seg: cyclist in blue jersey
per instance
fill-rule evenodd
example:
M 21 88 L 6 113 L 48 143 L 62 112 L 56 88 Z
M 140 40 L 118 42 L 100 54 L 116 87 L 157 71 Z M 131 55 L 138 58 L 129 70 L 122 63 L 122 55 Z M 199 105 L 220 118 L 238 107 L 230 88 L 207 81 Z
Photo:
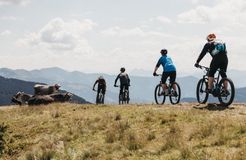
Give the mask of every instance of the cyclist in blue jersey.
M 170 77 L 170 84 L 174 83 L 176 79 L 176 68 L 170 56 L 167 55 L 168 52 L 167 49 L 163 49 L 160 51 L 161 55 L 161 56 L 157 63 L 153 73 L 153 76 L 157 76 L 156 72 L 161 64 L 163 67 L 162 79 L 161 77 L 163 92 L 164 90 L 165 94 L 168 94 L 168 88 L 166 82 L 167 78 Z M 176 92 L 176 88 L 174 84 L 173 87 L 173 88 L 175 91 L 174 95 L 178 94 Z

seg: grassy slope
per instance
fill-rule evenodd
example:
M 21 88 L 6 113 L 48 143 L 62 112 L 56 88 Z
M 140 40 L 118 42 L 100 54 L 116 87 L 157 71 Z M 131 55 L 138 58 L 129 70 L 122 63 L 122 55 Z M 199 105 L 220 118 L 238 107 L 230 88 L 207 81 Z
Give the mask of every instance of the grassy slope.
M 211 105 L 207 106 L 200 106 L 203 110 L 193 108 L 196 104 L 183 104 L 174 106 L 168 105 L 159 106 L 155 105 L 131 105 L 125 106 L 101 105 L 52 104 L 48 106 L 0 108 L 0 159 L 25 159 L 29 160 L 50 158 L 71 160 L 90 159 L 216 159 L 220 160 L 225 159 L 234 160 L 246 158 L 246 110 L 243 105 L 232 105 L 230 109 L 220 110 Z

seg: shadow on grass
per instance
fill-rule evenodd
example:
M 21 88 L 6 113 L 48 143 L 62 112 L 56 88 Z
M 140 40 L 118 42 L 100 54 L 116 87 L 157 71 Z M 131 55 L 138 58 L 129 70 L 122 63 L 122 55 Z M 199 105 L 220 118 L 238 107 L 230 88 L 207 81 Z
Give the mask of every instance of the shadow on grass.
M 205 104 L 204 106 L 201 106 L 201 104 L 199 104 L 195 106 L 192 107 L 195 109 L 205 110 L 214 111 L 220 111 L 228 109 L 234 109 L 234 107 L 226 106 L 221 104 L 211 103 L 207 103 L 209 104 Z

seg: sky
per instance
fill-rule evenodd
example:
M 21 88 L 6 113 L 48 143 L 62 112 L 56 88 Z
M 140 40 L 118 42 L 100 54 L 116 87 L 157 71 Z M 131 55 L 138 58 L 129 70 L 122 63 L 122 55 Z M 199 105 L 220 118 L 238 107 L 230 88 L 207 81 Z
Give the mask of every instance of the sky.
M 28 70 L 52 67 L 59 67 L 69 71 L 80 71 L 88 73 L 103 73 L 114 74 L 118 73 L 121 67 L 125 67 L 127 72 L 136 73 L 151 73 L 160 57 L 160 50 L 164 48 L 168 49 L 168 53 L 172 58 L 176 66 L 178 74 L 182 74 L 186 75 L 193 74 L 197 69 L 193 66 L 206 41 L 206 36 L 210 33 L 215 33 L 217 37 L 226 43 L 228 52 L 229 62 L 228 69 L 246 70 L 246 63 L 244 62 L 246 58 L 245 48 L 246 30 L 246 0 L 240 0 L 138 0 L 0 0 L 0 68 L 5 67 L 13 69 L 26 69 Z M 208 53 L 200 63 L 204 65 L 209 65 L 211 58 Z M 158 72 L 163 72 L 161 67 Z

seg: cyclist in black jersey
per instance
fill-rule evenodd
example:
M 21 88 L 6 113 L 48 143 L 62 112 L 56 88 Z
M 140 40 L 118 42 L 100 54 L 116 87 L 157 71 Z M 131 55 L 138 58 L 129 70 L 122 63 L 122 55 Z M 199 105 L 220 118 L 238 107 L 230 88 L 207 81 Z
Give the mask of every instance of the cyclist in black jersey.
M 118 75 L 115 80 L 114 86 L 116 87 L 117 86 L 116 84 L 118 80 L 119 78 L 120 80 L 120 94 L 121 96 L 124 86 L 125 88 L 125 89 L 129 91 L 130 81 L 130 79 L 128 75 L 125 71 L 125 69 L 123 66 L 120 70 L 121 73 L 119 74 Z
M 99 76 L 97 80 L 95 82 L 93 86 L 93 90 L 95 90 L 95 87 L 98 82 L 97 92 L 97 96 L 96 100 L 98 100 L 99 93 L 102 88 L 102 92 L 104 96 L 106 92 L 106 82 L 103 76 Z
M 206 53 L 210 53 L 211 57 L 212 55 L 212 60 L 210 64 L 210 68 L 208 78 L 208 92 L 211 93 L 213 88 L 214 75 L 218 68 L 219 69 L 223 71 L 220 73 L 223 79 L 227 77 L 226 72 L 228 64 L 228 60 L 226 48 L 225 43 L 224 45 L 223 43 L 224 47 L 223 51 L 215 52 L 216 39 L 216 35 L 214 34 L 209 34 L 207 37 L 207 42 L 204 46 L 195 64 L 195 67 L 198 67 L 200 62 L 206 54 Z M 227 81 L 226 80 L 224 85 L 226 90 L 227 88 Z

